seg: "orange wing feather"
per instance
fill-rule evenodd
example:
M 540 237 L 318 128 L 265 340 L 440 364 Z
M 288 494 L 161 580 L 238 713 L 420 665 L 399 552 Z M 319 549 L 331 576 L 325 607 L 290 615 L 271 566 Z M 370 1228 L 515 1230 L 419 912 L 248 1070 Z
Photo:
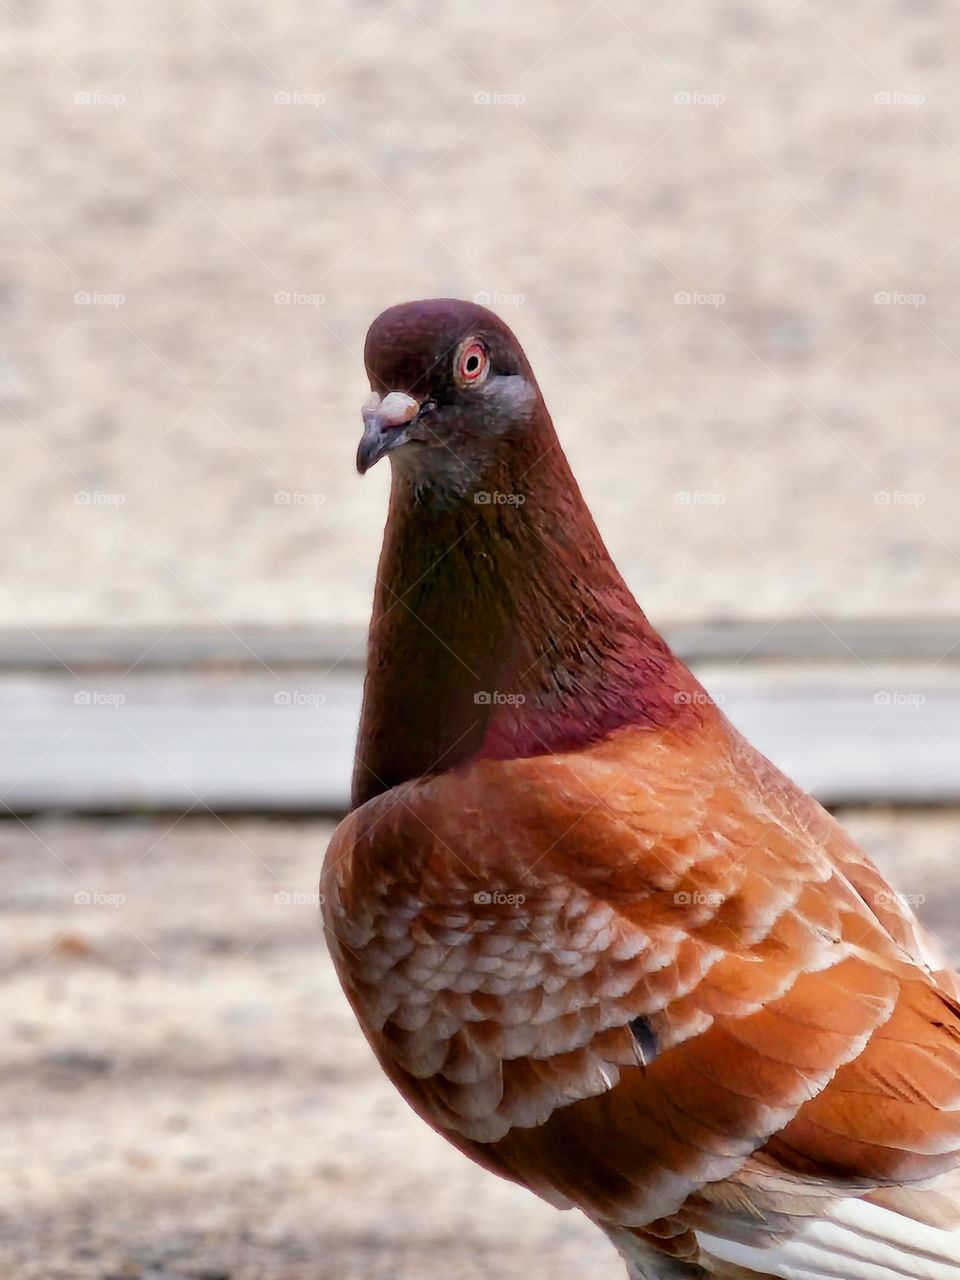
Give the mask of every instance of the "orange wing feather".
M 341 823 L 328 850 L 323 887 L 332 954 L 349 997 L 381 1063 L 419 1113 L 472 1158 L 560 1205 L 578 1205 L 615 1236 L 626 1231 L 665 1257 L 697 1262 L 696 1228 L 730 1238 L 776 1230 L 786 1217 L 814 1213 L 829 1197 L 859 1195 L 920 1215 L 910 1191 L 960 1167 L 960 1016 L 955 982 L 911 913 L 835 821 L 718 719 L 696 733 L 628 729 L 583 752 L 473 765 L 432 779 L 407 783 L 368 802 Z M 924 1216 L 947 1225 L 957 1197 L 924 1200 Z M 629 1024 L 639 1017 L 657 1049 L 649 1062 Z

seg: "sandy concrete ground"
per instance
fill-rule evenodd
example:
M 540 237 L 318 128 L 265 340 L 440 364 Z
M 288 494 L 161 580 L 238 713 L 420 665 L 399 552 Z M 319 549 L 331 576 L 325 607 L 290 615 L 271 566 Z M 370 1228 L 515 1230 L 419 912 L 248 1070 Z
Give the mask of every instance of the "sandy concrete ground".
M 282 0 L 265 8 L 239 0 L 73 6 L 58 0 L 13 0 L 0 11 L 0 96 L 11 124 L 0 136 L 0 395 L 5 463 L 0 480 L 0 623 L 363 620 L 385 508 L 386 467 L 361 483 L 351 474 L 363 387 L 360 353 L 365 326 L 389 302 L 434 294 L 489 295 L 526 342 L 570 454 L 617 559 L 656 618 L 725 614 L 951 612 L 958 596 L 956 404 L 958 400 L 960 134 L 955 17 L 945 0 L 837 6 L 814 0 L 639 7 L 624 0 L 494 0 L 482 6 L 420 0 Z
M 0 1121 L 5 1159 L 0 1164 L 0 1274 L 15 1280 L 515 1280 L 620 1280 L 619 1263 L 603 1239 L 574 1214 L 559 1214 L 523 1192 L 476 1169 L 423 1126 L 397 1098 L 376 1067 L 335 982 L 311 902 L 329 826 L 250 820 L 224 824 L 210 818 L 180 821 L 42 821 L 30 832 L 13 822 L 0 826 L 0 907 L 5 922 L 0 941 Z M 955 871 L 960 812 L 932 815 L 852 814 L 847 822 L 896 876 L 900 890 L 926 898 L 923 910 L 955 948 L 960 948 Z

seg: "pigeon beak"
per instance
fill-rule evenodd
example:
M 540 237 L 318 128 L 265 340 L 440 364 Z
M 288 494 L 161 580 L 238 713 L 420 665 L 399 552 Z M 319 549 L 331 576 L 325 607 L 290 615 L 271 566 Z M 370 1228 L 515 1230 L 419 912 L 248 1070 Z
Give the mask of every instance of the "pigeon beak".
M 362 408 L 364 430 L 357 454 L 357 471 L 362 475 L 381 458 L 407 441 L 409 437 L 405 428 L 415 419 L 421 408 L 420 402 L 405 393 L 394 391 L 381 398 L 377 393 L 372 393 Z

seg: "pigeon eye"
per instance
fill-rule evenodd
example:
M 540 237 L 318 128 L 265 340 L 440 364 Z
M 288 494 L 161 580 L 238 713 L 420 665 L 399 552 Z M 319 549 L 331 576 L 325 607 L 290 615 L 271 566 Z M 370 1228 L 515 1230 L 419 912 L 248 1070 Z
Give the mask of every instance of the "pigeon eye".
M 489 356 L 483 344 L 477 340 L 470 340 L 461 350 L 457 359 L 456 370 L 458 380 L 465 384 L 475 384 L 484 378 L 489 368 Z

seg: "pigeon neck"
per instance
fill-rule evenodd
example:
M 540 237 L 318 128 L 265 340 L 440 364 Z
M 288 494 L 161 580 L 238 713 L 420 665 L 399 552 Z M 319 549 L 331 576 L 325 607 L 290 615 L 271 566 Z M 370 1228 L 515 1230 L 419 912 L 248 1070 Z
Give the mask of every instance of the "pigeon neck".
M 354 805 L 406 780 L 445 771 L 474 759 L 504 759 L 580 749 L 628 725 L 664 728 L 706 715 L 706 695 L 646 620 L 613 564 L 550 427 L 551 439 L 515 444 L 511 457 L 492 470 L 472 498 L 452 498 L 411 482 L 396 467 L 371 624 L 367 675 L 354 781 Z

